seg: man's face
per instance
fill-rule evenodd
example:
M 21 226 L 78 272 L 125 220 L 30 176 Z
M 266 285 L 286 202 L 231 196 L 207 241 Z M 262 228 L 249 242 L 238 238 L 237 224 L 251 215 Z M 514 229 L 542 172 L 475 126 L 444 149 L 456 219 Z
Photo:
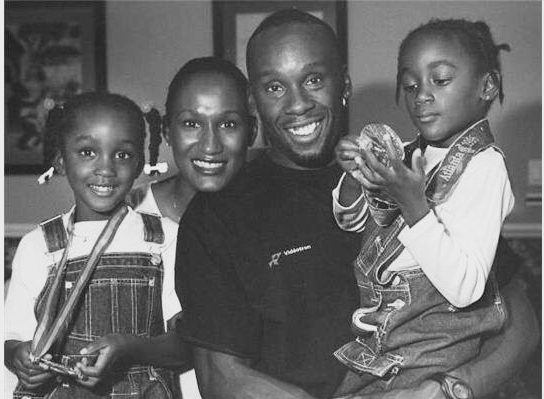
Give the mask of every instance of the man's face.
M 348 95 L 349 79 L 345 73 L 333 40 L 326 33 L 321 26 L 296 23 L 268 29 L 257 36 L 252 45 L 248 66 L 252 93 L 267 136 L 271 144 L 271 156 L 274 161 L 287 167 L 298 169 L 320 168 L 327 165 L 333 158 L 335 145 L 344 132 L 340 131 L 342 110 L 342 97 Z

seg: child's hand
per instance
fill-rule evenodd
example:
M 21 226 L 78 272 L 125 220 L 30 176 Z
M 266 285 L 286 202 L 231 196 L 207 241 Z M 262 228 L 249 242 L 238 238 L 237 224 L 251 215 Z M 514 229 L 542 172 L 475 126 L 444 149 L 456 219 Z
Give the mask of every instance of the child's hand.
M 45 370 L 31 362 L 30 355 L 31 341 L 22 342 L 14 343 L 11 351 L 12 355 L 10 363 L 10 367 L 14 372 L 23 386 L 28 389 L 36 389 L 54 377 L 54 374 Z M 43 357 L 48 360 L 51 360 L 52 356 L 48 354 Z
M 343 170 L 359 181 L 361 174 L 359 170 L 359 167 L 362 163 L 361 151 L 357 139 L 357 135 L 348 135 L 342 138 L 341 138 L 335 149 L 337 163 L 340 165 Z
M 357 140 L 357 136 L 351 135 L 341 138 L 336 148 L 336 159 L 341 168 L 347 173 L 340 189 L 339 200 L 340 204 L 344 206 L 349 206 L 361 195 L 362 191 L 362 187 L 361 187 L 363 175 L 359 169 L 359 165 L 363 163 L 359 146 Z
M 90 354 L 97 354 L 98 356 L 94 365 L 90 365 L 86 358 L 75 366 L 83 373 L 83 379 L 77 381 L 82 385 L 90 387 L 96 386 L 106 375 L 120 363 L 129 363 L 137 347 L 137 337 L 131 335 L 111 334 L 103 337 L 95 341 L 80 351 L 81 355 Z
M 412 160 L 412 169 L 408 168 L 403 162 L 395 157 L 393 144 L 388 136 L 385 137 L 386 150 L 391 161 L 389 167 L 384 166 L 371 152 L 363 149 L 361 153 L 366 164 L 360 167 L 363 177 L 361 181 L 365 189 L 369 191 L 380 191 L 385 193 L 391 197 L 399 206 L 406 222 L 409 226 L 413 225 L 429 212 L 429 207 L 425 195 L 425 174 L 423 166 L 423 158 L 419 149 L 415 151 Z

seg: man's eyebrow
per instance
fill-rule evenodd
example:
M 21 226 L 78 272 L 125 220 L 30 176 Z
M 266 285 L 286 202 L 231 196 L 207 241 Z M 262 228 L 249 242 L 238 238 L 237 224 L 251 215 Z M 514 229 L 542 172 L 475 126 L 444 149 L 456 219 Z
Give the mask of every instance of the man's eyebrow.
M 327 65 L 323 62 L 319 61 L 320 62 L 315 62 L 304 65 L 302 69 L 303 72 L 306 72 L 315 68 L 323 68 Z M 272 69 L 268 69 L 260 73 L 259 79 L 261 80 L 265 80 L 268 78 L 275 77 L 278 73 L 278 71 Z

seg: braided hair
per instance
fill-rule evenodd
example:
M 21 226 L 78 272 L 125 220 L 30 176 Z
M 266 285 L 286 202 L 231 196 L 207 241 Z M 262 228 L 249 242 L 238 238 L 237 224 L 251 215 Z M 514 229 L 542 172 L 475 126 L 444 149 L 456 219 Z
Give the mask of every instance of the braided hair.
M 402 42 L 399 49 L 397 66 L 400 65 L 400 59 L 409 44 L 412 40 L 416 40 L 417 36 L 429 33 L 449 38 L 456 38 L 474 62 L 477 72 L 481 74 L 489 73 L 495 81 L 499 91 L 499 98 L 501 105 L 504 98 L 502 79 L 502 70 L 499 56 L 500 50 L 510 51 L 510 46 L 507 44 L 496 44 L 492 36 L 489 26 L 483 21 L 472 22 L 464 19 L 432 19 L 424 25 L 422 25 L 410 32 Z M 396 101 L 398 104 L 401 88 L 401 71 L 397 69 L 396 96 Z
M 157 116 L 158 114 L 159 128 L 158 134 L 160 144 L 160 122 L 161 118 L 156 109 L 152 108 L 145 113 L 130 99 L 122 95 L 104 92 L 88 92 L 74 96 L 62 104 L 56 104 L 50 99 L 46 100 L 45 106 L 50 109 L 46 121 L 44 139 L 44 161 L 46 165 L 53 165 L 58 155 L 62 152 L 64 136 L 78 127 L 79 119 L 84 113 L 97 109 L 105 109 L 125 115 L 132 125 L 133 128 L 141 135 L 142 141 L 142 167 L 143 165 L 143 144 L 145 140 L 146 132 L 146 127 L 145 120 L 147 120 L 149 125 L 152 138 L 157 135 Z

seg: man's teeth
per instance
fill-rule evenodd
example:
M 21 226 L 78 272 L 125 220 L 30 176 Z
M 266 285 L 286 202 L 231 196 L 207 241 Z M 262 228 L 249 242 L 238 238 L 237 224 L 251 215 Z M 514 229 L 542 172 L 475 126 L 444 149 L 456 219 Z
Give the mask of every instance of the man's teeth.
M 193 163 L 197 166 L 202 168 L 211 169 L 216 169 L 222 167 L 224 163 L 222 162 L 215 162 L 199 160 L 193 160 Z
M 113 190 L 113 186 L 111 185 L 90 185 L 90 187 L 94 190 L 98 192 L 109 192 Z
M 289 128 L 288 131 L 293 134 L 297 136 L 306 136 L 312 134 L 316 129 L 319 126 L 320 122 L 314 122 L 307 125 L 295 128 Z

